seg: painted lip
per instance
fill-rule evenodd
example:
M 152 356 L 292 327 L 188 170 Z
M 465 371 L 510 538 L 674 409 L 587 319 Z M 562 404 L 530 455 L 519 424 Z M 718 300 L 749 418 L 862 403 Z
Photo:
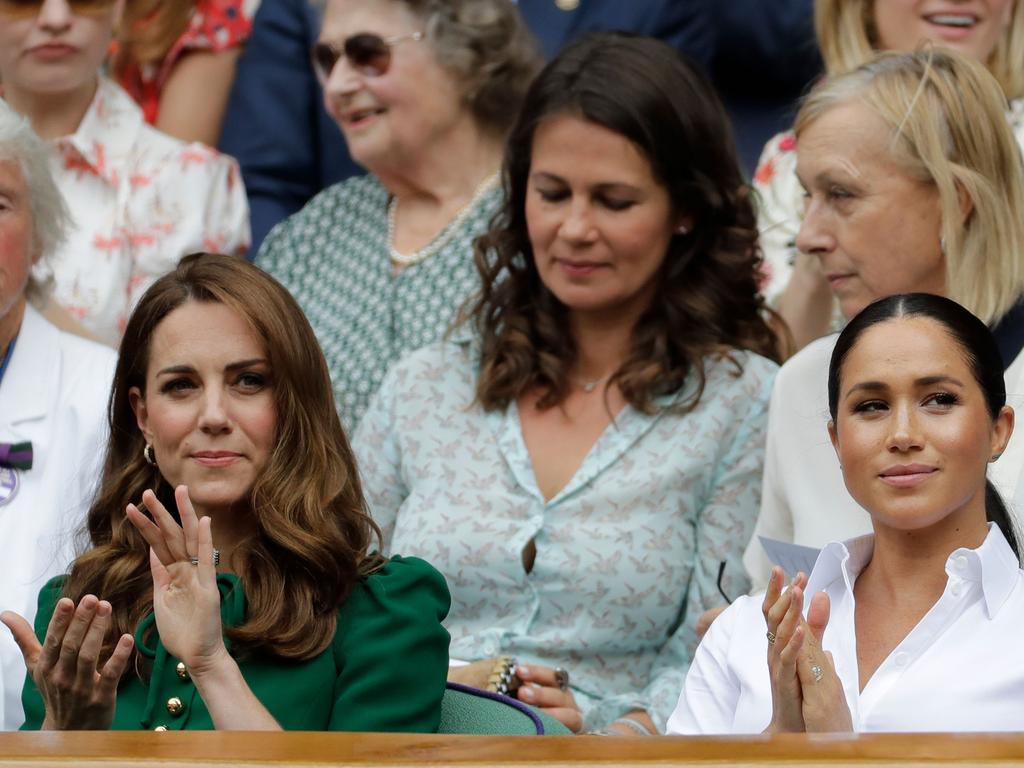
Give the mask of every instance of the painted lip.
M 581 278 L 589 276 L 602 269 L 606 268 L 608 265 L 604 263 L 581 261 L 575 262 L 562 259 L 555 259 L 558 265 L 568 276 L 576 278 Z
M 49 60 L 60 59 L 74 54 L 78 52 L 77 47 L 62 43 L 47 43 L 30 48 L 28 52 L 32 55 L 41 58 Z
M 879 474 L 879 478 L 884 482 L 892 486 L 901 488 L 914 487 L 924 482 L 938 472 L 938 467 L 914 463 L 903 465 L 893 465 L 885 469 Z
M 223 467 L 234 463 L 242 458 L 242 454 L 236 452 L 224 451 L 201 451 L 191 454 L 191 458 L 203 466 L 212 467 Z

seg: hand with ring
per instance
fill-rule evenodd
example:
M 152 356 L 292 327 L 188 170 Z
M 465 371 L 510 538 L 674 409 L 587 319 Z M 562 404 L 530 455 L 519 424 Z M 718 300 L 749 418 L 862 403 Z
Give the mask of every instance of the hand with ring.
M 852 719 L 841 681 L 836 672 L 834 661 L 831 653 L 822 649 L 821 642 L 829 620 L 830 606 L 828 595 L 821 591 L 812 597 L 808 610 L 806 623 L 808 631 L 797 662 L 797 667 L 802 693 L 802 714 L 806 732 L 853 732 Z
M 538 708 L 557 719 L 575 733 L 581 732 L 583 725 L 583 718 L 569 685 L 569 673 L 564 669 L 531 664 L 526 666 L 520 664 L 516 669 L 516 674 L 522 682 L 516 696 L 522 701 Z
M 185 663 L 194 679 L 230 658 L 224 645 L 210 517 L 197 518 L 186 487 L 182 485 L 175 488 L 175 499 L 181 521 L 179 525 L 150 489 L 143 494 L 143 504 L 152 515 L 152 521 L 134 504 L 127 505 L 127 516 L 150 546 L 150 562 L 153 581 L 153 604 L 157 627 L 161 641 L 170 654 Z
M 802 618 L 803 590 L 807 581 L 804 573 L 798 573 L 790 583 L 788 589 L 783 591 L 784 574 L 781 568 L 775 566 L 771 573 L 762 608 L 767 628 L 766 633 L 768 643 L 767 658 L 772 692 L 773 714 L 767 732 L 801 732 L 805 729 L 802 711 L 802 695 L 797 661 L 806 631 Z

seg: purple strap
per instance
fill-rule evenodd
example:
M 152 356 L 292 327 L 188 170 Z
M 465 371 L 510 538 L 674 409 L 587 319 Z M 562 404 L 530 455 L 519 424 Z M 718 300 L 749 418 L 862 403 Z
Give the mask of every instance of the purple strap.
M 545 735 L 545 728 L 542 720 L 530 707 L 515 699 L 505 695 L 447 681 L 446 688 L 458 691 L 482 698 L 491 699 L 516 709 L 531 719 L 535 726 L 537 735 Z

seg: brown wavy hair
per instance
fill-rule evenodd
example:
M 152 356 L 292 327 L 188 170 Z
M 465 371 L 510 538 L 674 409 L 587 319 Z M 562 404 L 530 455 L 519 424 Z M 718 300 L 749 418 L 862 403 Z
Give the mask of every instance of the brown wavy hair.
M 599 34 L 573 44 L 544 68 L 529 90 L 506 147 L 503 176 L 506 203 L 496 217 L 491 230 L 475 242 L 475 262 L 483 283 L 479 297 L 462 313 L 482 338 L 481 368 L 475 396 L 486 410 L 500 410 L 530 388 L 542 391 L 538 406 L 545 409 L 562 403 L 572 389 L 569 372 L 578 355 L 564 306 L 543 284 L 536 268 L 528 232 L 525 207 L 534 133 L 544 120 L 570 114 L 604 127 L 630 140 L 650 162 L 656 179 L 667 188 L 675 210 L 694 221 L 689 233 L 673 236 L 656 280 L 657 294 L 634 328 L 631 353 L 610 379 L 632 406 L 648 414 L 656 410 L 654 398 L 678 391 L 692 373 L 698 378 L 695 392 L 676 407 L 684 411 L 695 407 L 703 393 L 705 356 L 745 349 L 778 360 L 777 340 L 765 319 L 771 316 L 758 292 L 757 277 L 760 260 L 751 191 L 743 179 L 725 111 L 707 80 L 664 42 L 621 34 Z
M 311 327 L 296 302 L 281 285 L 263 271 L 242 259 L 223 255 L 192 254 L 147 290 L 132 314 L 122 339 L 109 406 L 110 435 L 100 486 L 85 523 L 92 547 L 75 561 L 63 593 L 77 602 L 86 594 L 96 594 L 111 602 L 113 630 L 107 652 L 121 633 L 132 633 L 152 608 L 152 584 L 147 544 L 125 515 L 126 503 L 139 500 L 145 488 L 153 488 L 164 505 L 176 515 L 173 489 L 143 457 L 144 440 L 128 398 L 134 386 L 144 393 L 152 337 L 166 315 L 189 302 L 214 302 L 228 306 L 245 319 L 264 343 L 272 377 L 278 418 L 275 448 L 251 491 L 250 502 L 255 531 L 239 550 L 236 571 L 245 589 L 248 610 L 244 624 L 226 631 L 238 650 L 266 652 L 289 659 L 311 658 L 329 646 L 336 630 L 337 607 L 347 599 L 357 579 L 379 566 L 383 559 L 367 552 L 380 533 L 367 511 L 353 454 L 335 409 L 327 366 Z

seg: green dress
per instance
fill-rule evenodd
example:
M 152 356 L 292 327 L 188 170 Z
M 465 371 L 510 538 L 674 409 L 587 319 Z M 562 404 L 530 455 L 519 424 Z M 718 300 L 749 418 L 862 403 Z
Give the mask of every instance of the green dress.
M 275 227 L 263 243 L 255 262 L 284 285 L 303 309 L 322 348 L 330 370 L 336 405 L 345 430 L 352 432 L 390 367 L 406 354 L 441 339 L 450 328 L 460 307 L 479 290 L 480 283 L 473 257 L 473 240 L 488 230 L 491 217 L 499 210 L 503 197 L 497 185 L 486 192 L 434 240 L 439 249 L 430 257 L 393 275 L 389 254 L 388 233 L 388 192 L 374 176 L 349 178 L 322 191 L 297 213 Z
M 439 722 L 447 672 L 449 636 L 441 624 L 449 609 L 450 597 L 443 577 L 426 562 L 416 558 L 393 557 L 381 570 L 361 580 L 345 604 L 339 608 L 337 631 L 332 645 L 318 656 L 298 662 L 261 654 L 237 660 L 249 688 L 285 730 L 319 730 L 401 732 L 434 732 Z M 112 729 L 213 730 L 212 719 L 183 665 L 169 655 L 156 634 L 153 613 L 136 630 L 136 645 L 151 664 L 150 680 L 143 681 L 129 669 L 120 683 Z M 239 625 L 247 606 L 241 582 L 234 575 L 218 574 L 222 621 L 227 626 Z M 41 643 L 66 578 L 60 575 L 46 584 L 40 593 L 35 629 Z M 33 681 L 28 677 L 22 694 L 26 721 L 21 730 L 39 730 L 44 717 L 43 701 Z M 141 637 L 151 627 L 150 642 L 143 644 Z

